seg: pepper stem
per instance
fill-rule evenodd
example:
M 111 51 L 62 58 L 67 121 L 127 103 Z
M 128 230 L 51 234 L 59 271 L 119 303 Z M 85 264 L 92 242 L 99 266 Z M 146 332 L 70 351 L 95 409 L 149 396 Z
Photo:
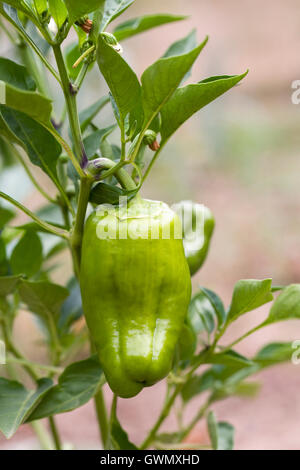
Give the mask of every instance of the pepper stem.
M 128 173 L 123 167 L 125 163 L 122 163 L 122 166 L 113 162 L 112 160 L 104 158 L 99 158 L 90 162 L 86 170 L 91 174 L 95 176 L 100 174 L 104 170 L 108 170 L 103 173 L 103 179 L 111 174 L 115 174 L 116 178 L 123 188 L 127 190 L 132 191 L 137 189 L 136 185 L 131 177 Z

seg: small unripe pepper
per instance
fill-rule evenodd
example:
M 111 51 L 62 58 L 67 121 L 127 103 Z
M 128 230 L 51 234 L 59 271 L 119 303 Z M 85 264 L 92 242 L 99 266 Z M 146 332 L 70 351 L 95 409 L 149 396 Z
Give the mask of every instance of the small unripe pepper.
M 101 206 L 87 219 L 83 240 L 81 270 L 81 287 L 84 310 L 88 326 L 107 380 L 114 393 L 124 398 L 135 397 L 145 386 L 150 386 L 162 379 L 171 371 L 175 349 L 184 323 L 191 295 L 191 281 L 188 265 L 184 254 L 181 223 L 177 215 L 163 202 L 143 200 L 137 196 L 126 207 Z
M 211 211 L 206 207 L 204 205 L 195 203 L 191 201 L 182 201 L 175 205 L 175 210 L 182 222 L 183 230 L 183 239 L 184 249 L 190 270 L 191 275 L 194 275 L 201 267 L 204 263 L 208 254 L 209 248 L 215 225 L 214 217 Z

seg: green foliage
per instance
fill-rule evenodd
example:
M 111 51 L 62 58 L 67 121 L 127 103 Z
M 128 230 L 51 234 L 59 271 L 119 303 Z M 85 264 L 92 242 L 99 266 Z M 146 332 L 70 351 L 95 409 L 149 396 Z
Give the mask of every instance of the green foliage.
M 136 35 L 162 25 L 182 20 L 186 18 L 185 16 L 180 16 L 168 14 L 159 14 L 155 15 L 147 15 L 132 19 L 124 22 L 120 24 L 114 29 L 113 33 L 117 40 L 120 41 Z
M 63 0 L 48 0 L 49 6 L 49 12 L 53 18 L 59 30 L 62 27 L 66 20 L 68 15 L 68 12 L 65 3 L 68 4 L 68 1 L 64 2 Z
M 84 132 L 88 126 L 92 123 L 93 120 L 103 108 L 108 102 L 109 104 L 109 98 L 108 96 L 104 96 L 88 107 L 79 113 L 79 118 L 82 132 Z
M 7 439 L 11 438 L 17 430 L 20 425 L 25 421 L 31 412 L 35 409 L 42 398 L 47 392 L 52 385 L 52 381 L 49 379 L 41 379 L 36 390 L 26 390 L 23 385 L 15 381 L 8 380 L 4 378 L 0 378 L 0 429 Z
M 266 323 L 269 324 L 290 319 L 300 319 L 300 284 L 292 284 L 283 290 L 283 291 L 276 300 L 271 308 L 269 316 Z
M 1 57 L 0 60 L 0 80 L 16 88 L 26 91 L 36 91 L 36 84 L 34 80 L 25 67 L 14 62 L 9 59 Z
M 69 18 L 71 23 L 73 23 L 77 20 L 94 11 L 104 6 L 105 0 L 86 0 L 83 2 L 76 0 L 65 0 L 65 3 L 69 12 Z
M 231 322 L 235 320 L 246 313 L 259 307 L 273 300 L 273 296 L 271 292 L 272 279 L 266 279 L 261 281 L 257 280 L 242 280 L 238 281 L 234 288 L 234 290 L 230 308 L 228 313 L 227 320 Z
M 35 232 L 31 231 L 27 231 L 15 247 L 10 258 L 10 262 L 13 273 L 17 275 L 22 274 L 30 277 L 37 273 L 41 267 L 43 260 L 42 244 L 40 238 Z
M 33 212 L 1 191 L 0 196 L 16 207 L 16 211 L 0 205 L 0 334 L 6 339 L 9 361 L 19 363 L 35 382 L 34 390 L 26 389 L 21 383 L 0 377 L 0 429 L 7 438 L 11 437 L 22 423 L 29 422 L 76 409 L 96 397 L 98 412 L 101 405 L 101 389 L 105 381 L 101 366 L 95 355 L 80 362 L 72 362 L 82 350 L 88 335 L 85 325 L 76 323 L 83 314 L 80 288 L 77 278 L 80 268 L 81 242 L 88 202 L 95 204 L 118 204 L 120 195 L 134 198 L 161 150 L 177 130 L 194 114 L 240 83 L 247 74 L 213 76 L 193 84 L 183 85 L 207 40 L 198 45 L 195 30 L 171 44 L 162 57 L 144 71 L 140 80 L 125 59 L 118 42 L 160 26 L 183 20 L 184 16 L 168 14 L 146 15 L 124 21 L 113 29 L 114 36 L 104 32 L 135 0 L 90 0 L 83 2 L 75 0 L 10 0 L 0 3 L 0 14 L 6 20 L 3 25 L 18 44 L 11 43 L 13 56 L 20 57 L 26 66 L 5 57 L 0 58 L 0 136 L 1 172 L 22 159 L 24 151 L 32 163 L 44 171 L 55 185 L 56 195 L 47 195 L 39 178 L 23 161 L 27 174 L 36 188 L 48 202 L 42 210 Z M 206 416 L 212 448 L 218 450 L 232 450 L 234 443 L 234 429 L 229 423 L 218 421 L 212 410 L 214 403 L 232 396 L 253 398 L 260 386 L 253 378 L 261 370 L 290 360 L 293 352 L 291 343 L 269 343 L 249 359 L 235 350 L 240 341 L 258 329 L 280 321 L 300 318 L 300 285 L 294 284 L 284 288 L 272 286 L 271 279 L 237 281 L 230 306 L 226 311 L 221 298 L 210 289 L 201 286 L 191 300 L 187 316 L 177 346 L 173 369 L 167 381 L 168 394 L 157 425 L 151 431 L 142 448 L 158 445 L 173 448 L 181 443 L 197 420 Z M 25 308 L 33 314 L 44 334 L 44 343 L 48 349 L 50 365 L 36 364 L 29 361 L 15 348 L 13 335 L 14 321 L 20 310 Z M 160 434 L 159 429 L 176 399 L 180 420 L 189 402 L 205 392 L 208 398 L 206 412 L 197 414 L 189 427 L 167 434 Z M 267 320 L 229 345 L 222 338 L 233 321 L 273 300 L 273 293 L 281 291 L 271 307 Z M 78 112 L 76 98 L 94 59 L 97 63 L 111 93 L 99 98 L 98 93 L 91 105 Z M 109 424 L 102 415 L 108 436 L 103 436 L 104 445 L 115 450 L 137 450 L 120 423 L 114 409 Z M 50 72 L 63 92 L 69 123 L 69 141 L 63 111 L 61 121 L 57 118 L 56 99 L 53 105 L 45 71 Z M 67 249 L 71 250 L 74 269 L 66 286 L 56 284 L 57 274 L 56 269 L 61 260 L 56 255 Z M 110 159 L 108 179 L 103 174 L 101 164 L 97 176 L 90 169 L 91 160 L 100 157 Z M 106 122 L 100 112 L 110 102 L 115 119 L 111 126 L 98 128 L 93 121 Z M 149 143 L 145 138 L 146 131 L 154 131 L 154 157 L 145 173 L 146 150 Z M 60 45 L 73 24 L 78 40 L 67 44 L 61 57 Z M 116 170 L 128 171 L 128 178 L 132 177 L 130 188 L 119 186 Z M 20 224 L 15 219 L 18 210 L 22 210 L 34 220 Z M 88 49 L 89 53 L 75 70 L 72 65 Z M 57 34 L 48 28 L 51 15 L 58 28 Z M 22 187 L 24 181 L 15 177 L 14 188 Z M 94 25 L 89 35 L 87 18 L 89 14 Z M 55 51 L 56 65 L 52 67 L 51 48 Z M 39 370 L 43 371 L 47 377 L 40 379 Z M 68 364 L 61 374 L 61 364 Z
M 148 68 L 142 75 L 142 96 L 144 112 L 144 126 L 148 127 L 154 118 L 161 110 L 164 105 L 169 100 L 176 89 L 197 58 L 207 42 L 206 38 L 203 43 L 191 51 L 185 54 L 163 58 L 160 59 Z
M 291 343 L 272 343 L 263 347 L 257 354 L 254 359 L 255 363 L 259 364 L 260 367 L 263 368 L 278 364 L 282 362 L 286 362 L 290 360 L 292 356 L 293 352 Z
M 224 422 L 219 422 L 217 427 L 218 437 L 218 445 L 217 450 L 233 450 L 234 446 L 234 438 L 235 432 L 234 428 L 230 423 Z
M 111 185 L 106 183 L 98 183 L 92 190 L 90 193 L 89 201 L 97 205 L 106 203 L 111 204 L 118 204 L 120 196 L 126 196 L 130 197 L 131 192 L 122 189 L 116 186 Z M 132 195 L 133 195 L 137 192 L 133 192 Z
M 86 154 L 89 159 L 94 158 L 97 153 L 101 147 L 101 145 L 106 138 L 115 130 L 116 126 L 115 124 L 103 129 L 98 129 L 93 132 L 90 134 L 83 140 Z M 113 156 L 111 155 L 108 157 L 110 158 Z
M 138 449 L 134 444 L 130 442 L 127 434 L 122 427 L 120 423 L 116 417 L 114 416 L 113 420 L 111 424 L 111 446 L 113 450 L 138 450 Z
M 126 62 L 114 48 L 106 42 L 105 38 L 100 34 L 98 45 L 98 54 L 97 58 L 99 67 L 109 87 L 117 107 L 121 122 L 122 127 L 128 114 L 134 114 L 137 119 L 139 119 L 135 112 L 141 100 L 141 87 L 136 75 Z
M 188 85 L 175 91 L 174 95 L 172 97 L 164 106 L 161 111 L 162 121 L 161 133 L 163 142 L 164 141 L 168 140 L 178 128 L 194 114 L 214 100 L 229 90 L 242 80 L 246 74 L 242 74 L 242 75 L 229 77 L 225 76 L 217 77 L 202 81 L 197 84 Z
M 3 105 L 8 108 L 16 110 L 16 111 L 25 113 L 29 116 L 39 121 L 48 125 L 50 124 L 50 118 L 52 110 L 52 106 L 51 101 L 39 94 L 35 92 L 25 91 L 14 87 L 4 81 L 0 81 L 0 97 L 1 109 L 3 109 Z
M 17 286 L 20 282 L 22 278 L 23 277 L 16 275 L 18 276 L 1 276 L 0 279 L 0 295 L 1 297 L 5 297 L 15 292 Z
M 59 377 L 57 385 L 48 390 L 39 404 L 28 417 L 26 421 L 32 421 L 53 415 L 68 412 L 81 406 L 88 402 L 95 394 L 100 384 L 102 376 L 102 371 L 97 358 L 93 357 L 79 362 L 76 362 L 67 367 Z
M 111 22 L 122 14 L 130 5 L 134 3 L 135 0 L 105 0 L 105 2 L 102 19 L 101 26 L 101 31 L 104 31 Z
M 197 47 L 197 41 L 196 30 L 192 30 L 188 35 L 181 39 L 176 41 L 172 44 L 170 46 L 167 50 L 163 56 L 164 58 L 176 56 L 180 55 L 185 54 L 193 50 Z
M 24 148 L 27 152 L 32 163 L 38 166 L 58 185 L 57 171 L 56 167 L 58 159 L 61 153 L 61 146 L 47 129 L 29 116 L 25 114 L 2 105 L 0 105 L 0 115 L 5 123 L 10 132 L 14 136 L 18 135 L 18 141 L 21 141 Z

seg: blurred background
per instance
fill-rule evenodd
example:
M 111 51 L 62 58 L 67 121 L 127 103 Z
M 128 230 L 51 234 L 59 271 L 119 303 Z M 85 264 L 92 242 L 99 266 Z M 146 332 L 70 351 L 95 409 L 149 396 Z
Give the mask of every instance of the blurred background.
M 198 81 L 212 75 L 239 74 L 250 68 L 249 74 L 238 86 L 200 112 L 177 133 L 163 152 L 143 190 L 143 196 L 172 203 L 188 198 L 206 205 L 214 212 L 217 224 L 209 256 L 203 268 L 194 278 L 194 286 L 203 285 L 215 290 L 229 305 L 234 284 L 239 279 L 272 277 L 275 284 L 282 285 L 300 281 L 300 157 L 300 106 L 292 104 L 292 82 L 300 78 L 300 25 L 299 2 L 295 0 L 282 2 L 251 0 L 238 1 L 206 0 L 137 0 L 120 21 L 144 14 L 165 13 L 189 15 L 189 19 L 147 32 L 123 43 L 125 57 L 140 76 L 144 69 L 162 55 L 171 43 L 197 28 L 200 42 L 208 33 L 210 40 L 194 67 L 191 81 Z M 300 449 L 300 403 L 299 398 L 300 366 L 285 364 L 262 372 L 258 378 L 262 384 L 259 396 L 253 400 L 232 398 L 214 406 L 219 420 L 229 420 L 236 428 L 236 449 Z M 145 390 L 136 398 L 128 401 L 120 399 L 120 419 L 126 426 L 132 439 L 139 442 L 159 411 L 163 398 L 163 385 L 159 384 L 150 390 Z M 92 403 L 78 410 L 58 417 L 65 440 L 74 442 L 78 448 L 97 448 L 97 430 Z M 299 322 L 290 321 L 264 329 L 240 344 L 237 348 L 240 353 L 252 355 L 267 342 L 300 340 Z M 41 206 L 39 195 L 35 193 L 19 167 L 0 173 L 0 187 L 35 210 Z M 24 352 L 41 360 L 42 350 L 39 345 L 39 332 L 27 313 L 17 320 L 16 335 Z M 79 99 L 80 108 L 86 107 L 108 91 L 95 66 L 87 86 L 83 86 Z M 245 316 L 232 326 L 230 336 L 223 341 L 233 340 L 265 318 L 270 306 L 266 306 Z M 9 443 L 0 436 L 0 448 L 30 448 L 35 444 L 30 427 L 23 426 Z M 70 259 L 60 257 L 61 266 L 56 275 L 58 282 L 65 282 L 70 272 Z M 205 424 L 199 423 L 189 438 L 191 442 L 207 441 Z M 1 55 L 11 56 L 5 37 L 1 35 Z M 111 123 L 111 115 L 107 110 L 101 117 L 101 127 Z M 187 418 L 200 405 L 194 400 L 187 411 Z M 171 429 L 175 418 L 171 416 L 163 429 Z M 45 187 L 49 182 L 35 169 Z M 15 184 L 17 175 L 22 179 L 22 185 Z M 58 95 L 55 101 L 58 109 L 61 101 Z M 108 403 L 111 397 L 109 390 L 106 390 Z

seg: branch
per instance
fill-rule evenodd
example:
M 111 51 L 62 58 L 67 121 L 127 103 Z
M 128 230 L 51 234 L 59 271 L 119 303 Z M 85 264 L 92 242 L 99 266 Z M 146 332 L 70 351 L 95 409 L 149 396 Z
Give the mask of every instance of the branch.
M 11 197 L 4 193 L 0 191 L 0 198 L 4 199 L 19 209 L 27 215 L 33 220 L 41 227 L 48 232 L 65 239 L 69 241 L 69 234 L 66 230 L 60 229 L 42 220 L 32 212 L 20 203 Z

